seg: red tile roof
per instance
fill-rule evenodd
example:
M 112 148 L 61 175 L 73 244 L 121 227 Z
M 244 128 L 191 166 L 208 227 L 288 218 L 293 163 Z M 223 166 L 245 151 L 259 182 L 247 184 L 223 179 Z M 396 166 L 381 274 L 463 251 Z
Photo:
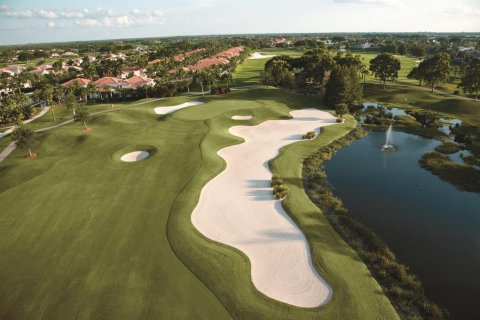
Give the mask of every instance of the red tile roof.
M 145 77 L 135 75 L 124 81 L 132 88 L 137 88 L 143 85 L 150 84 L 154 81 L 153 79 Z
M 71 86 L 76 82 L 78 83 L 82 86 L 87 86 L 91 81 L 91 80 L 83 78 L 77 78 L 70 80 L 62 84 L 62 86 L 66 87 L 70 87 Z
M 122 80 L 117 78 L 109 77 L 104 77 L 95 81 L 95 83 L 97 86 L 101 86 L 101 87 L 106 85 L 115 86 L 122 82 Z
M 228 64 L 231 58 L 241 55 L 239 54 L 244 51 L 244 46 L 234 47 L 220 53 L 214 56 L 199 60 L 199 61 L 189 68 L 194 71 L 199 70 L 216 65 L 224 65 Z
M 202 52 L 206 50 L 206 48 L 200 48 L 198 49 L 186 52 L 182 54 L 179 54 L 174 56 L 174 60 L 180 62 L 184 60 L 186 56 L 187 57 L 188 57 L 199 52 Z M 149 61 L 148 64 L 154 64 L 160 62 L 165 59 L 154 59 L 156 60 Z

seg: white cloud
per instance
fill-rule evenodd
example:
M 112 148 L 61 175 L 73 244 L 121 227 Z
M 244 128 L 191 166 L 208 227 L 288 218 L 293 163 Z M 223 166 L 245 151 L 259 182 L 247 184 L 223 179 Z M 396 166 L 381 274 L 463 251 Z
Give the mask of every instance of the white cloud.
M 67 9 L 61 10 L 46 10 L 42 9 L 36 10 L 14 11 L 5 10 L 4 16 L 14 18 L 35 18 L 48 19 L 47 26 L 52 28 L 61 26 L 61 23 L 54 23 L 51 19 L 64 20 L 74 19 L 76 25 L 83 27 L 123 27 L 138 26 L 159 25 L 163 24 L 162 16 L 163 12 L 159 10 L 144 11 L 138 9 L 134 9 L 127 13 L 118 12 L 112 9 L 104 9 L 99 7 L 92 12 L 86 9 L 76 11 Z
M 26 11 L 17 11 L 11 12 L 13 11 L 7 11 L 5 12 L 5 16 L 9 17 L 20 18 L 29 18 L 34 17 L 34 15 L 33 11 L 29 10 L 24 10 Z
M 102 22 L 103 26 L 108 27 L 127 27 L 132 25 L 133 21 L 126 15 L 122 16 L 118 16 L 114 17 L 111 16 L 102 18 Z
M 398 0 L 332 0 L 332 2 L 337 3 L 344 3 L 363 4 L 383 5 L 390 6 L 401 6 L 403 5 L 402 1 Z
M 87 9 L 82 10 L 84 11 L 64 11 L 60 13 L 60 16 L 66 18 L 70 19 L 71 18 L 81 18 L 85 17 L 86 14 L 88 14 L 88 10 Z M 85 11 L 86 10 L 86 13 Z
M 38 15 L 38 17 L 52 19 L 56 19 L 58 16 L 55 12 L 51 11 L 44 10 L 40 10 L 36 12 L 36 15 Z
M 475 9 L 465 5 L 457 5 L 457 6 L 446 8 L 442 10 L 441 9 L 441 13 L 452 16 L 456 16 L 475 15 L 480 15 L 480 10 Z
M 75 21 L 77 22 L 75 23 L 80 26 L 90 27 L 101 26 L 101 23 L 96 19 L 89 18 L 86 18 Z
M 0 7 L 0 11 L 5 11 L 9 9 L 10 8 L 9 6 L 5 4 L 1 4 Z

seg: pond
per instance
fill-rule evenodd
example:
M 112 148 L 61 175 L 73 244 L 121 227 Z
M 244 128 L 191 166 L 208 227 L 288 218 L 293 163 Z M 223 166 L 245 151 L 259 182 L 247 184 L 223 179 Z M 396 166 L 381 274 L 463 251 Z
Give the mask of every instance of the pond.
M 450 123 L 447 125 L 445 125 L 438 128 L 438 130 L 444 133 L 448 136 L 449 136 L 452 134 L 451 130 L 451 126 L 462 125 L 462 121 L 458 119 L 454 119 L 440 118 L 439 120 L 443 122 Z
M 386 107 L 382 105 L 375 102 L 367 102 L 363 104 L 363 110 L 366 111 L 370 108 L 375 108 L 382 107 L 386 108 L 386 111 L 390 113 L 394 116 L 400 116 L 407 115 L 406 111 L 402 109 L 394 107 Z
M 480 275 L 480 195 L 474 193 L 462 192 L 419 166 L 418 161 L 423 154 L 434 149 L 440 142 L 401 132 L 393 132 L 394 152 L 381 152 L 380 148 L 385 142 L 385 132 L 372 132 L 365 137 L 340 150 L 326 165 L 327 176 L 334 189 L 335 194 L 341 198 L 351 214 L 378 234 L 390 247 L 402 263 L 410 266 L 410 270 L 420 278 L 429 297 L 449 310 L 455 319 L 480 319 Z

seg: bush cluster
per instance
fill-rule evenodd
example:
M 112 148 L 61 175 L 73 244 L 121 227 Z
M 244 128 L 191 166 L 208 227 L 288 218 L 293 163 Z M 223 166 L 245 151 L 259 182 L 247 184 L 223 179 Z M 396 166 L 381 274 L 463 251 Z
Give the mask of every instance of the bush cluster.
M 231 92 L 231 90 L 230 88 L 216 87 L 214 88 L 212 88 L 210 94 L 212 95 L 216 95 L 223 94 Z
M 288 188 L 284 183 L 283 179 L 273 174 L 272 178 L 271 185 L 273 189 L 272 192 L 276 199 L 283 199 L 287 196 Z
M 315 138 L 316 134 L 314 131 L 311 131 L 307 132 L 307 133 L 303 135 L 303 139 L 305 140 L 309 140 Z

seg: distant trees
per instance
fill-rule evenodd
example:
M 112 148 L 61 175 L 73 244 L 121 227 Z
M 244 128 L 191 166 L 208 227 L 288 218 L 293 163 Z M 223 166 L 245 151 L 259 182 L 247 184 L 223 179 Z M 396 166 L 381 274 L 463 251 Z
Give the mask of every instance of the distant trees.
M 468 93 L 475 94 L 475 100 L 479 99 L 478 98 L 478 93 L 480 90 L 480 58 L 476 58 L 471 61 L 468 65 L 465 75 L 461 78 L 461 82 L 458 86 L 459 88 L 463 88 L 464 93 Z
M 370 61 L 370 69 L 376 78 L 380 79 L 381 82 L 383 82 L 383 87 L 385 90 L 385 85 L 387 80 L 392 81 L 398 78 L 398 72 L 401 67 L 400 61 L 392 55 L 387 53 L 384 53 L 379 55 Z
M 408 52 L 409 50 L 410 54 L 418 58 L 421 58 L 425 56 L 426 55 L 426 51 L 424 46 L 422 45 L 416 45 L 409 47 Z
M 330 77 L 326 85 L 325 100 L 330 107 L 335 107 L 338 105 L 345 104 L 349 106 L 361 100 L 363 92 L 362 87 L 358 73 L 355 67 L 343 66 L 336 66 L 331 72 Z
M 19 122 L 19 123 L 13 132 L 12 131 L 11 137 L 12 141 L 14 141 L 16 146 L 21 149 L 26 150 L 28 150 L 30 157 L 34 157 L 33 156 L 31 149 L 32 144 L 35 142 L 35 133 L 30 127 L 26 126 L 23 122 Z

